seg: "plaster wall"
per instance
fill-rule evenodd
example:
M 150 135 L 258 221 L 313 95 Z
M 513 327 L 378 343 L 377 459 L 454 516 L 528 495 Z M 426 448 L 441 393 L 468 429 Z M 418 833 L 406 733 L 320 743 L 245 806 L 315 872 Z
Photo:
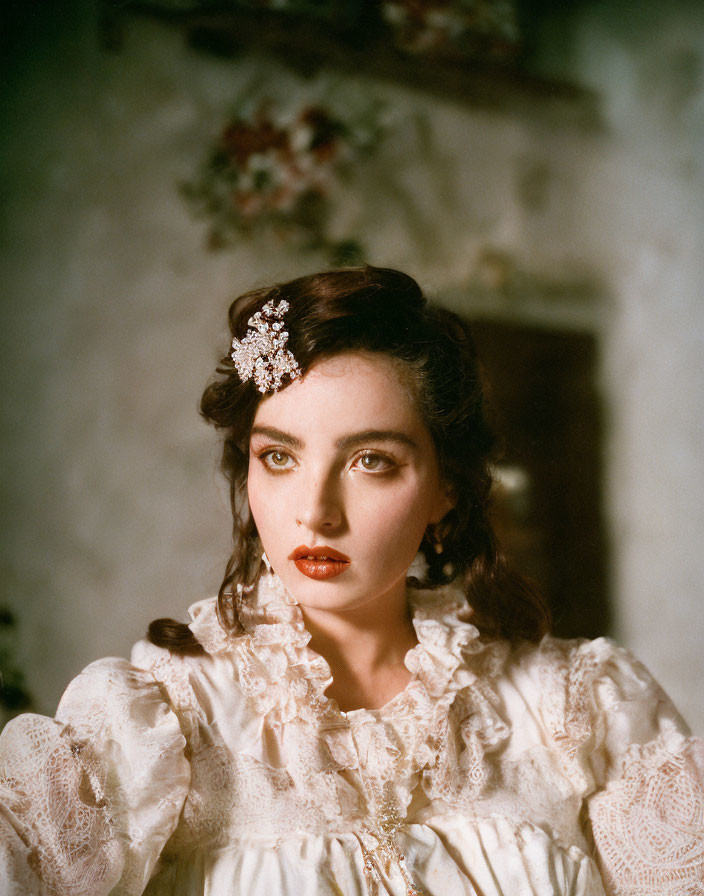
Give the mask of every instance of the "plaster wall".
M 230 545 L 227 498 L 217 475 L 217 439 L 197 418 L 198 397 L 227 341 L 225 310 L 230 299 L 245 288 L 317 269 L 325 259 L 292 253 L 272 239 L 256 239 L 219 254 L 205 250 L 204 226 L 192 219 L 175 186 L 192 173 L 235 96 L 262 82 L 276 95 L 289 98 L 312 88 L 267 59 L 248 58 L 235 65 L 188 51 L 177 33 L 146 21 L 131 26 L 122 51 L 108 55 L 97 48 L 92 18 L 79 7 L 47 23 L 44 37 L 31 37 L 9 67 L 0 140 L 7 185 L 1 255 L 3 291 L 0 365 L 3 381 L 3 502 L 7 526 L 0 549 L 3 595 L 21 620 L 17 651 L 41 711 L 51 711 L 67 680 L 97 656 L 125 655 L 153 617 L 184 614 L 188 604 L 215 591 Z M 704 315 L 701 307 L 704 131 L 704 23 L 696 8 L 675 4 L 623 21 L 605 4 L 572 21 L 573 52 L 553 65 L 603 92 L 606 128 L 596 132 L 545 117 L 475 110 L 396 87 L 373 85 L 390 102 L 396 136 L 358 175 L 335 226 L 363 234 L 372 262 L 406 269 L 432 291 L 460 296 L 484 247 L 499 248 L 531 275 L 559 280 L 589 277 L 602 284 L 603 300 L 586 311 L 603 338 L 602 388 L 608 413 L 608 512 L 612 534 L 618 636 L 651 666 L 694 726 L 704 731 L 701 592 L 704 471 L 701 461 Z M 537 171 L 541 186 L 528 203 L 522 187 Z
M 579 21 L 574 36 L 574 71 L 576 79 L 601 91 L 608 134 L 600 149 L 597 164 L 581 170 L 584 179 L 578 240 L 602 273 L 612 297 L 603 325 L 603 384 L 609 415 L 607 468 L 618 638 L 645 659 L 697 731 L 704 729 L 704 666 L 701 649 L 704 632 L 704 613 L 701 542 L 704 531 L 704 360 L 704 256 L 704 12 L 697 3 L 620 5 L 601 3 Z

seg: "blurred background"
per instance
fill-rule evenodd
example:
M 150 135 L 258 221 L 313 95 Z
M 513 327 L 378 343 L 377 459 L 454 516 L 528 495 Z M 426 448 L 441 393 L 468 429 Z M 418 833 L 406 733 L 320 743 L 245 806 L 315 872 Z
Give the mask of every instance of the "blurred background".
M 553 607 L 558 633 L 568 636 L 612 635 L 634 651 L 662 682 L 694 729 L 704 733 L 704 600 L 704 423 L 704 6 L 698 2 L 602 2 L 543 0 L 270 0 L 27 1 L 4 10 L 0 147 L 2 187 L 0 352 L 3 464 L 0 617 L 1 701 L 5 715 L 25 706 L 51 714 L 67 681 L 98 656 L 125 655 L 157 615 L 185 616 L 188 604 L 216 592 L 230 547 L 229 501 L 218 474 L 218 438 L 198 418 L 199 395 L 228 344 L 225 309 L 239 291 L 361 259 L 414 275 L 433 298 L 473 319 L 501 447 L 496 459 L 496 524 L 514 561 L 541 584 Z

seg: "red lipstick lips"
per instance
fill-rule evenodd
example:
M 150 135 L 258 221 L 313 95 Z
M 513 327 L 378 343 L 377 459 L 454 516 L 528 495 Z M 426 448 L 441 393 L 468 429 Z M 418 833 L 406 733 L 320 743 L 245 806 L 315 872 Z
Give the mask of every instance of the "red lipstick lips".
M 324 545 L 312 548 L 302 545 L 295 549 L 290 556 L 299 571 L 311 579 L 321 580 L 331 578 L 345 571 L 350 565 L 350 558 L 338 551 Z

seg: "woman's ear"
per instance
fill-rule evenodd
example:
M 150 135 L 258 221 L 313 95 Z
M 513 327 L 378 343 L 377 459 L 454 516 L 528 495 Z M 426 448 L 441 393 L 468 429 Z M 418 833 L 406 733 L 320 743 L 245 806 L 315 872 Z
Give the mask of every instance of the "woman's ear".
M 447 484 L 445 487 L 445 492 L 446 496 L 450 503 L 450 507 L 447 509 L 453 509 L 457 505 L 459 498 L 456 487 L 452 484 Z
M 436 525 L 444 518 L 446 514 L 456 506 L 458 497 L 454 486 L 441 483 L 431 517 L 428 523 Z

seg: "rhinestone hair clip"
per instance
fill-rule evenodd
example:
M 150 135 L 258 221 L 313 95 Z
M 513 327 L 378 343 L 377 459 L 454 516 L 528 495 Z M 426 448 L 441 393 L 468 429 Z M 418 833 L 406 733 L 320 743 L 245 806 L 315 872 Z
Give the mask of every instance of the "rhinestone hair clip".
M 292 380 L 302 375 L 297 362 L 292 353 L 286 347 L 289 334 L 284 328 L 283 318 L 289 307 L 287 300 L 282 300 L 275 306 L 273 301 L 269 301 L 248 320 L 249 329 L 242 340 L 233 338 L 231 356 L 241 380 L 245 382 L 253 378 L 260 392 L 276 391 L 281 387 L 284 376 L 288 375 Z

